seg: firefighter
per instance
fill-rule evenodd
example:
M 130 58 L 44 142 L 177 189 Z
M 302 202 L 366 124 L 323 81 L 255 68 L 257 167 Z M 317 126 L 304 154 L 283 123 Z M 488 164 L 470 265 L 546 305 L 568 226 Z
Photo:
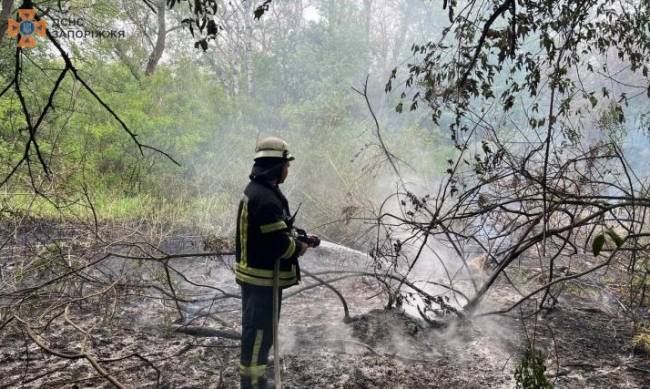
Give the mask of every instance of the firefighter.
M 242 326 L 240 372 L 241 388 L 274 388 L 267 381 L 265 375 L 269 351 L 273 343 L 273 289 L 275 260 L 279 261 L 279 297 L 277 301 L 277 313 L 279 314 L 282 289 L 295 285 L 300 281 L 298 257 L 302 256 L 310 246 L 315 247 L 319 241 L 315 236 L 303 236 L 302 240 L 293 235 L 293 222 L 287 200 L 278 187 L 287 178 L 290 161 L 295 159 L 289 152 L 287 142 L 275 137 L 267 137 L 258 142 L 249 183 L 239 204 L 237 216 L 236 247 L 236 262 L 235 266 L 236 282 L 241 286 L 242 304 Z

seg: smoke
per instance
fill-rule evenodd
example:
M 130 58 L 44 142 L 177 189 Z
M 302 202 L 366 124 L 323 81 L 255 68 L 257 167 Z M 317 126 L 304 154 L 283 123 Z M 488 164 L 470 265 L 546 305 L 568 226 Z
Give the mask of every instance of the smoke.
M 647 178 L 650 174 L 650 166 L 647 162 L 650 157 L 650 133 L 647 128 L 643 128 L 640 124 L 639 126 L 628 131 L 623 143 L 623 148 L 627 161 L 631 166 L 632 170 L 641 178 Z
M 467 321 L 459 320 L 452 314 L 447 317 L 437 317 L 426 309 L 430 306 L 421 295 L 407 285 L 402 285 L 401 290 L 405 297 L 400 311 L 388 312 L 381 311 L 382 305 L 365 303 L 356 307 L 361 312 L 358 317 L 362 325 L 352 325 L 353 331 L 342 329 L 340 325 L 328 326 L 323 331 L 324 337 L 333 336 L 347 338 L 351 341 L 369 342 L 384 352 L 405 357 L 417 357 L 435 360 L 453 355 L 467 362 L 481 358 L 487 363 L 508 370 L 504 365 L 516 351 L 519 343 L 517 327 L 514 322 L 502 318 L 490 317 L 471 318 Z M 463 258 L 444 240 L 430 238 L 422 250 L 418 260 L 409 272 L 408 269 L 424 240 L 420 236 L 402 249 L 406 259 L 398 262 L 395 273 L 408 274 L 406 280 L 431 296 L 443 296 L 447 304 L 460 311 L 487 276 L 484 258 L 478 250 L 464 247 Z M 442 181 L 433 167 L 424 167 L 416 173 L 405 175 L 400 183 L 391 175 L 378 180 L 372 195 L 379 202 L 399 190 L 404 190 L 402 183 L 409 192 L 420 198 L 428 194 L 435 195 Z M 406 210 L 399 197 L 394 197 L 386 202 L 381 212 L 402 216 Z M 391 231 L 393 239 L 404 241 L 412 234 L 409 230 L 392 227 Z M 328 247 L 327 256 L 335 258 L 340 255 L 349 256 L 350 250 L 344 247 Z M 504 291 L 498 301 L 484 301 L 482 309 L 491 309 L 510 296 Z M 422 317 L 423 312 L 429 319 L 441 322 L 442 328 L 428 330 L 429 324 Z M 367 268 L 374 268 L 373 259 L 364 255 L 362 261 Z M 362 293 L 368 290 L 350 289 L 350 293 Z M 357 352 L 363 353 L 368 351 L 357 347 Z M 388 280 L 395 286 L 400 282 Z
M 343 355 L 387 357 L 406 363 L 426 363 L 433 367 L 448 363 L 456 369 L 479 363 L 485 371 L 497 371 L 508 376 L 511 367 L 508 362 L 518 346 L 517 331 L 515 325 L 507 320 L 487 317 L 468 321 L 449 321 L 445 328 L 433 329 L 427 327 L 414 308 L 414 302 L 405 303 L 404 310 L 384 310 L 384 301 L 376 296 L 377 284 L 357 277 L 335 282 L 336 286 L 347 299 L 353 319 L 351 323 L 343 323 L 341 303 L 331 291 L 323 287 L 313 289 L 283 301 L 280 335 L 282 354 L 318 358 L 319 363 L 335 370 Z M 317 249 L 308 252 L 302 261 L 302 266 L 312 272 L 318 272 L 326 269 L 355 270 L 372 267 L 372 259 L 364 253 L 331 243 L 324 243 L 323 250 Z M 438 262 L 428 259 L 417 266 L 408 280 L 416 283 L 431 294 L 443 293 L 439 288 L 420 282 L 426 280 L 444 280 L 444 272 Z M 452 260 L 444 259 L 452 271 L 459 267 Z M 511 387 L 506 377 L 502 387 Z M 305 283 L 312 282 L 305 278 Z

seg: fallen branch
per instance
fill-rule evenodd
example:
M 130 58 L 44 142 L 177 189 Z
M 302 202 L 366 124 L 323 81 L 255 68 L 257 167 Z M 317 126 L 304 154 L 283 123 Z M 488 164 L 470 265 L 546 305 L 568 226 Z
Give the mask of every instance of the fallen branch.
M 110 382 L 116 387 L 120 389 L 126 389 L 126 386 L 125 386 L 112 376 L 103 368 L 99 364 L 95 358 L 86 353 L 70 354 L 57 351 L 50 348 L 41 341 L 38 338 L 33 332 L 29 325 L 21 319 L 17 317 L 15 318 L 22 323 L 25 330 L 34 343 L 38 345 L 41 349 L 50 354 L 65 359 L 86 359 L 99 374 Z
M 303 269 L 301 271 L 321 284 L 325 286 L 331 290 L 337 295 L 341 302 L 343 306 L 344 312 L 344 318 L 343 320 L 345 324 L 351 320 L 347 303 L 343 295 L 329 282 L 320 278 L 313 274 Z
M 229 330 L 219 330 L 207 327 L 199 326 L 187 326 L 181 325 L 174 327 L 174 332 L 176 332 L 199 337 L 218 337 L 222 338 L 238 340 L 241 338 L 241 334 L 235 331 Z

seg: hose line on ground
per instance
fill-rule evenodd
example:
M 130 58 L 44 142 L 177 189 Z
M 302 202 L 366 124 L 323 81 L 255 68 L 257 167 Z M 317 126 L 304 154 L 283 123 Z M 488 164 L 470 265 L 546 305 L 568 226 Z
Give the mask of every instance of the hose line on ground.
M 280 351 L 278 335 L 279 313 L 279 274 L 280 260 L 279 258 L 275 260 L 273 278 L 273 338 L 274 360 L 274 378 L 275 388 L 282 389 L 280 365 Z

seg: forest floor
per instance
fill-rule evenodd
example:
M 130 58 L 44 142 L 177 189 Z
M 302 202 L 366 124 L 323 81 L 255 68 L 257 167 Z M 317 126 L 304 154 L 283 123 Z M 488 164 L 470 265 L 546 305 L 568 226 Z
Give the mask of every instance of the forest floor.
M 526 336 L 531 338 L 546 358 L 547 375 L 557 388 L 650 388 L 650 356 L 632 347 L 633 327 L 625 314 L 595 298 L 566 293 L 554 310 L 525 322 L 515 317 L 487 316 L 451 324 L 442 329 L 424 328 L 417 319 L 396 311 L 385 311 L 376 289 L 367 278 L 355 277 L 335 283 L 350 305 L 351 322 L 343 323 L 343 307 L 336 295 L 322 286 L 284 299 L 282 308 L 281 347 L 285 388 L 515 388 L 514 374 Z M 198 337 L 176 332 L 176 313 L 171 303 L 161 301 L 153 292 L 149 295 L 122 295 L 114 302 L 118 308 L 111 320 L 100 319 L 108 307 L 82 303 L 71 306 L 70 313 L 78 326 L 89 331 L 85 349 L 98 360 L 107 372 L 128 387 L 149 388 L 238 388 L 239 341 L 232 336 L 240 330 L 239 299 L 225 299 L 184 305 L 185 313 L 198 315 L 209 307 L 214 314 L 195 319 L 192 324 L 225 331 L 225 337 Z M 8 326 L 0 335 L 0 388 L 88 388 L 113 386 L 84 359 L 65 359 L 45 352 L 15 327 Z M 311 251 L 301 260 L 305 269 L 313 272 L 328 269 L 367 270 L 367 258 L 363 253 L 326 243 L 321 248 Z M 232 258 L 220 260 L 198 258 L 191 260 L 179 260 L 175 265 L 190 278 L 237 294 L 229 264 Z M 57 317 L 40 338 L 52 349 L 67 352 L 80 350 L 83 335 Z M 506 285 L 498 285 L 485 304 L 496 309 L 513 301 L 513 291 Z M 186 288 L 187 295 L 197 292 L 196 288 Z M 305 277 L 303 285 L 312 282 Z M 196 246 L 185 251 L 198 251 Z

